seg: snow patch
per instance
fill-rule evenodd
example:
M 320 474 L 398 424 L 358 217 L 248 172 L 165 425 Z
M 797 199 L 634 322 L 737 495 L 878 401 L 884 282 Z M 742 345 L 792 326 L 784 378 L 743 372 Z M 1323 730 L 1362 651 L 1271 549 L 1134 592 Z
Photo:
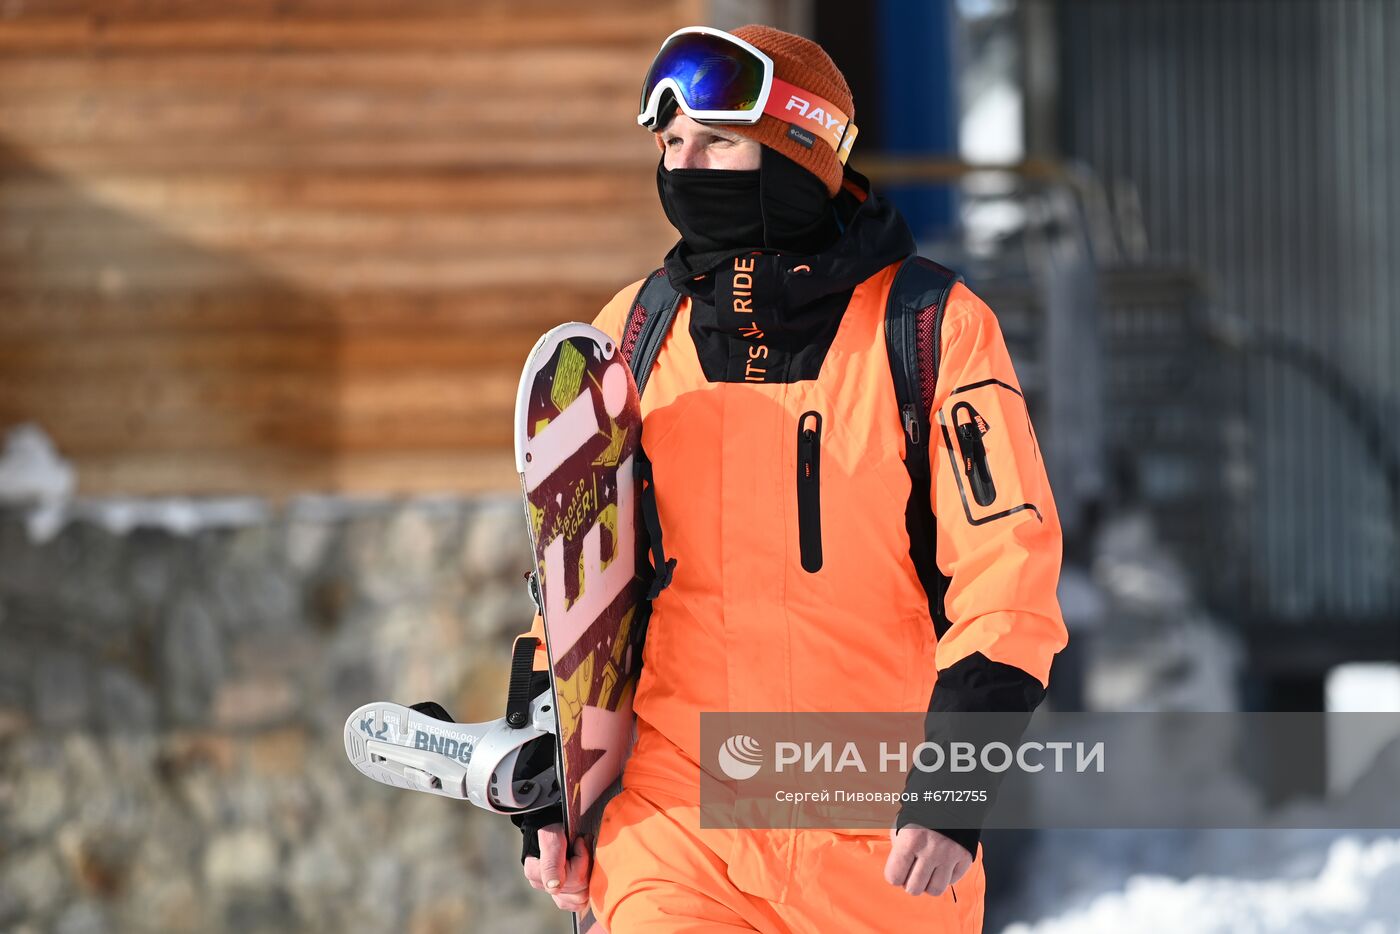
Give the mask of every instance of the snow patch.
M 1342 931 L 1381 934 L 1400 931 L 1400 837 L 1364 841 L 1355 837 L 1344 837 L 1331 843 L 1324 863 L 1315 875 L 1256 879 L 1201 875 L 1182 880 L 1148 873 L 1129 877 L 1121 891 L 1102 893 L 1080 908 L 1033 924 L 1012 924 L 1003 934 L 1108 934 L 1195 931 L 1201 934 L 1242 932 L 1287 932 L 1291 934 L 1321 934 Z
M 27 503 L 60 501 L 70 496 L 76 484 L 75 473 L 71 465 L 60 456 L 50 438 L 37 426 L 26 422 L 11 430 L 6 437 L 4 447 L 0 454 L 0 503 Z
M 188 537 L 205 528 L 239 526 L 266 520 L 269 510 L 268 503 L 253 497 L 224 498 L 132 497 L 75 498 L 76 470 L 59 453 L 50 437 L 37 425 L 25 423 L 9 431 L 0 454 L 0 507 L 17 507 L 27 511 L 26 524 L 31 541 L 40 544 L 54 539 L 70 521 L 87 520 L 120 536 L 139 528 L 155 528 Z
M 31 536 L 39 540 L 51 538 L 63 524 L 64 505 L 70 499 L 76 486 L 76 474 L 71 464 L 61 457 L 51 439 L 37 425 L 25 423 L 12 429 L 6 436 L 3 450 L 0 454 L 0 506 L 13 505 L 30 508 L 29 529 Z

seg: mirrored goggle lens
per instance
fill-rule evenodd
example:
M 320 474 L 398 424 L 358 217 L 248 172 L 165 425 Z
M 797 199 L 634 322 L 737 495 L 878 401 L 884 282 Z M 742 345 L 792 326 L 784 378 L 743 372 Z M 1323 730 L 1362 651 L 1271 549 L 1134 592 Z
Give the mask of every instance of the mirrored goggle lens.
M 756 56 L 718 36 L 690 33 L 675 37 L 664 45 L 654 61 L 643 87 L 641 109 L 645 109 L 653 91 L 661 81 L 669 78 L 674 80 L 687 107 L 693 111 L 748 111 L 757 109 L 763 84 L 764 65 Z

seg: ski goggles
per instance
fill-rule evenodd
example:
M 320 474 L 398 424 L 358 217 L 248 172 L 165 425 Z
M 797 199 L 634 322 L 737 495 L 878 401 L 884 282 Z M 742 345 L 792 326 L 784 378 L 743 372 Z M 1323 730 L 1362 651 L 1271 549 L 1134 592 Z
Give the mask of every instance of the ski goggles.
M 777 78 L 771 58 L 748 42 L 716 28 L 699 26 L 680 29 L 665 39 L 643 83 L 638 123 L 649 130 L 658 131 L 665 93 L 670 91 L 683 113 L 701 123 L 754 125 L 766 114 L 791 125 L 788 136 L 809 148 L 819 139 L 832 146 L 841 162 L 845 164 L 858 131 L 847 115 L 827 100 Z

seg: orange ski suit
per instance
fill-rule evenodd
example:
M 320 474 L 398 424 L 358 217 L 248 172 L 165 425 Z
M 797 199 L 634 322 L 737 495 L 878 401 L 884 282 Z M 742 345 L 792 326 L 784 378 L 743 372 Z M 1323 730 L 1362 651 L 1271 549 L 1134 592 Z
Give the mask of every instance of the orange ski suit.
M 643 932 L 981 931 L 984 883 L 980 846 L 970 871 L 941 896 L 911 896 L 882 878 L 891 843 L 888 831 L 699 829 L 698 814 L 700 711 L 926 711 L 939 672 L 977 652 L 1048 685 L 1051 660 L 1068 640 L 1056 596 L 1062 538 L 1042 459 L 996 317 L 966 286 L 955 285 L 945 307 L 930 449 L 938 567 L 948 579 L 943 608 L 950 625 L 939 639 L 910 552 L 905 516 L 911 485 L 884 333 L 886 300 L 898 263 L 856 285 L 816 379 L 779 383 L 709 382 L 689 332 L 691 301 L 683 298 L 643 395 L 643 443 L 653 464 L 655 493 L 667 553 L 677 559 L 673 580 L 653 603 L 636 700 L 637 742 L 625 768 L 622 793 L 605 807 L 589 892 L 596 915 L 612 934 Z M 796 476 L 801 415 L 820 412 L 820 569 L 806 570 L 800 556 Z M 986 425 L 986 458 L 997 489 L 990 505 L 981 505 L 940 427 L 968 421 L 952 409 L 967 401 Z M 618 340 L 641 282 L 621 290 L 593 322 Z M 536 667 L 547 667 L 542 641 Z

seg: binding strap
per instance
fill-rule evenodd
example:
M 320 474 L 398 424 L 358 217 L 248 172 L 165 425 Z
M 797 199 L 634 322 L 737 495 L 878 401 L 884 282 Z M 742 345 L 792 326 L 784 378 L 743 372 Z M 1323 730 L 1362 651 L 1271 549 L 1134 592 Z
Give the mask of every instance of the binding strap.
M 530 688 L 534 656 L 540 640 L 532 636 L 523 636 L 516 639 L 513 650 L 510 673 L 506 711 L 506 724 L 512 728 L 522 728 L 528 725 L 530 703 L 532 699 Z

